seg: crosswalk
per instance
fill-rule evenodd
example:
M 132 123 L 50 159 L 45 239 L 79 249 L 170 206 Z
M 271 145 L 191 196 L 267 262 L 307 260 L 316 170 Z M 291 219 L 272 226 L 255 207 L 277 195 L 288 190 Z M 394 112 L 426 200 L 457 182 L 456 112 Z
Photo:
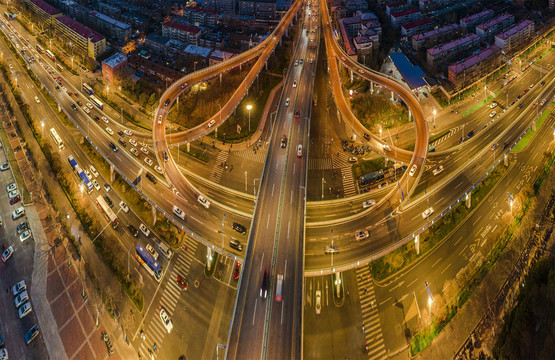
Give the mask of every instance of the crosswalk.
M 352 166 L 348 162 L 349 157 L 345 152 L 340 152 L 337 154 L 332 154 L 332 160 L 333 168 L 337 168 L 341 170 L 342 179 L 344 194 L 345 197 L 353 196 L 357 194 L 356 185 L 352 173 Z
M 227 160 L 229 156 L 229 152 L 225 151 L 221 151 L 218 155 L 214 166 L 210 175 L 210 180 L 217 183 L 221 180 L 222 174 L 224 170 L 224 166 L 220 166 L 220 164 L 224 164 Z
M 178 275 L 186 276 L 189 272 L 191 265 L 194 260 L 194 254 L 198 245 L 196 241 L 187 237 L 183 246 L 186 250 L 183 249 L 174 255 L 173 264 L 169 278 L 165 285 L 161 298 L 159 306 L 153 311 L 150 323 L 145 328 L 145 340 L 142 341 L 139 350 L 145 359 L 149 357 L 149 349 L 152 350 L 153 344 L 157 344 L 157 348 L 161 346 L 167 333 L 167 331 L 162 322 L 159 315 L 160 308 L 163 307 L 171 319 L 180 297 L 182 295 L 182 291 L 177 284 L 176 280 Z M 189 284 L 190 288 L 194 284 Z M 166 273 L 166 278 L 169 276 Z
M 255 154 L 252 148 L 247 149 L 235 152 L 234 151 L 234 155 L 241 157 L 250 161 L 258 162 L 259 163 L 263 163 L 265 160 L 266 154 L 266 150 L 258 149 Z
M 436 140 L 431 144 L 435 147 L 436 147 L 447 140 L 458 132 L 462 130 L 464 126 L 465 125 L 461 125 L 454 127 L 449 130 L 450 132 L 447 134 Z
M 362 313 L 362 317 L 365 335 L 365 340 L 369 359 L 382 359 L 386 357 L 386 351 L 383 339 L 373 285 L 371 280 L 370 271 L 368 266 L 364 266 L 356 269 L 356 275 Z

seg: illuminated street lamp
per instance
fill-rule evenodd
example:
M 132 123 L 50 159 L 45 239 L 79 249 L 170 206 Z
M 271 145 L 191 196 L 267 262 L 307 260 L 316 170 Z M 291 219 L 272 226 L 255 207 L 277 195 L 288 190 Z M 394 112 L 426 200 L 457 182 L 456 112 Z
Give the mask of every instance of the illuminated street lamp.
M 80 185 L 80 190 L 82 198 L 83 200 L 83 190 L 84 188 L 82 182 Z
M 73 71 L 74 57 L 74 56 L 71 57 L 72 64 L 71 67 L 72 65 L 72 69 Z
M 433 118 L 434 128 L 436 127 L 435 123 L 436 119 L 436 110 L 434 107 L 433 112 Z
M 249 133 L 251 129 L 250 124 L 250 115 L 252 107 L 251 103 L 250 105 L 249 103 L 246 107 L 248 111 L 249 128 Z
M 107 84 L 106 87 L 106 95 L 108 99 L 109 96 L 109 84 Z

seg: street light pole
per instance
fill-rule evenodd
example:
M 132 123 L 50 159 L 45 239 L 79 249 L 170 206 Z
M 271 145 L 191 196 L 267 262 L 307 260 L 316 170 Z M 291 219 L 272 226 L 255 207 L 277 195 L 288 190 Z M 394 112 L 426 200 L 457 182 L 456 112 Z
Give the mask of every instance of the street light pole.
M 249 104 L 247 106 L 248 113 L 249 127 L 249 133 L 251 129 L 250 124 L 250 114 L 252 107 L 252 106 L 253 105 Z
M 247 194 L 248 189 L 247 191 L 247 171 L 244 172 L 245 180 L 245 191 Z
M 224 227 L 225 223 L 226 213 L 224 213 L 222 223 L 222 251 L 224 248 Z

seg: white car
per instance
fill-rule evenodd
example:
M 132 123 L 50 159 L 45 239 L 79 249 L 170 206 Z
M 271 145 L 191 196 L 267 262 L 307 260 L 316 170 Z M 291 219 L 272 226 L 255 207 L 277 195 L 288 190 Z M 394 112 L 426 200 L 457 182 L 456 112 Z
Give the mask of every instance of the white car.
M 23 242 L 27 240 L 32 237 L 32 233 L 31 230 L 27 230 L 21 234 L 20 237 L 20 241 Z
M 414 176 L 414 173 L 415 175 L 417 169 L 417 165 L 416 164 L 412 166 L 409 173 L 410 176 Z
M 6 190 L 8 193 L 17 189 L 17 184 L 15 183 L 11 183 L 13 184 L 8 185 L 6 189 Z
M 18 315 L 20 319 L 24 317 L 29 314 L 32 310 L 32 308 L 30 302 L 26 302 L 20 307 L 18 311 Z
M 152 255 L 155 260 L 157 260 L 159 256 L 158 252 L 151 246 L 153 245 L 147 244 L 146 243 L 145 247 L 148 252 Z
M 422 218 L 425 219 L 426 219 L 431 215 L 434 213 L 434 209 L 431 207 L 427 209 L 422 213 Z
M 134 133 L 130 130 L 126 129 L 125 131 L 124 129 L 124 134 L 128 136 L 132 136 L 133 134 Z
M 92 178 L 91 174 L 89 170 L 85 169 L 84 171 L 87 177 L 90 179 Z
M 153 162 L 150 158 L 146 157 L 145 157 L 144 161 L 147 165 L 152 166 Z
M 137 148 L 130 148 L 130 152 L 134 155 L 138 157 L 139 156 L 139 152 L 135 149 Z
M 143 146 L 140 150 L 146 155 L 149 155 L 149 151 L 147 147 Z
M 489 118 L 491 118 L 495 117 L 496 113 L 496 111 L 492 111 L 489 116 L 491 117 Z
M 297 87 L 297 83 L 295 80 L 293 83 L 293 88 L 296 88 Z
M 169 334 L 171 332 L 173 328 L 173 324 L 167 313 L 163 307 L 160 311 L 160 317 L 164 326 Z
M 297 157 L 300 157 L 298 158 L 302 157 L 302 144 L 299 144 L 297 148 Z
M 158 120 L 158 124 L 161 125 L 162 123 L 162 115 L 159 115 Z
M 204 207 L 208 209 L 210 207 L 210 203 L 202 194 L 200 195 L 199 195 L 197 199 L 200 204 L 204 206 Z
M 355 241 L 358 241 L 363 240 L 369 237 L 369 233 L 368 230 L 360 230 L 355 233 Z
M 36 95 L 34 98 L 37 103 L 40 103 L 40 101 L 38 97 Z
M 150 231 L 146 225 L 142 223 L 141 223 L 139 227 L 141 231 L 145 236 L 146 237 L 148 237 L 150 233 Z
M 383 144 L 382 147 L 384 151 L 389 151 L 387 152 L 391 151 L 390 146 L 386 144 Z
M 288 107 L 290 102 L 290 98 L 287 98 L 285 102 L 285 106 Z
M 19 282 L 12 287 L 12 292 L 13 296 L 16 296 L 26 289 L 26 284 L 24 280 L 23 280 Z
M 438 167 L 433 170 L 433 174 L 434 176 L 440 173 L 444 170 L 444 167 L 441 165 L 438 166 Z
M 320 314 L 321 312 L 321 291 L 319 290 L 318 289 L 315 293 L 315 310 L 316 314 Z
M 5 171 L 9 169 L 10 167 L 11 166 L 7 163 L 3 164 L 0 167 L 0 171 Z
M 102 120 L 106 123 L 109 123 L 109 121 L 107 117 L 106 116 L 102 116 Z
M 129 211 L 129 208 L 127 204 L 125 202 L 121 201 L 119 204 L 120 208 L 126 213 L 130 212 Z
M 96 181 L 98 180 L 92 180 L 93 185 L 96 190 L 99 191 L 100 191 L 101 188 L 98 182 Z
M 157 164 L 154 168 L 157 172 L 163 175 L 163 171 L 162 167 L 161 167 L 158 165 Z
M 368 208 L 375 205 L 376 204 L 376 200 L 372 199 L 370 199 L 362 203 L 362 207 L 364 208 Z
M 93 165 L 90 165 L 89 168 L 92 174 L 96 177 L 100 176 L 99 175 L 98 171 L 96 169 Z
M 10 246 L 2 253 L 1 258 L 2 262 L 4 262 L 4 263 L 13 255 L 14 251 L 14 250 L 13 246 Z
M 94 106 L 90 103 L 87 103 L 87 107 L 90 109 L 94 108 L 92 107 Z
M 11 64 L 9 64 L 9 68 L 12 69 L 13 69 L 13 65 Z
M 496 106 L 497 108 L 497 103 L 495 102 L 493 102 L 490 106 L 491 109 L 495 108 Z
M 19 191 L 17 189 L 12 191 L 8 194 L 9 199 L 10 198 L 13 198 L 18 195 L 19 195 Z
M 135 147 L 137 146 L 137 142 L 133 139 L 129 139 L 129 143 L 133 146 Z
M 105 131 L 109 134 L 112 135 L 114 134 L 113 130 L 109 127 L 106 127 Z
M 177 216 L 183 220 L 185 220 L 185 215 L 183 211 L 178 207 L 174 205 L 173 208 L 173 213 Z
M 215 120 L 211 120 L 208 124 L 208 128 L 210 128 L 215 125 Z
M 28 301 L 29 297 L 28 291 L 23 291 L 23 292 L 16 297 L 15 296 L 14 303 L 16 308 L 19 308 L 24 302 Z
M 83 107 L 83 111 L 87 113 L 88 115 L 90 113 L 90 109 L 86 107 Z

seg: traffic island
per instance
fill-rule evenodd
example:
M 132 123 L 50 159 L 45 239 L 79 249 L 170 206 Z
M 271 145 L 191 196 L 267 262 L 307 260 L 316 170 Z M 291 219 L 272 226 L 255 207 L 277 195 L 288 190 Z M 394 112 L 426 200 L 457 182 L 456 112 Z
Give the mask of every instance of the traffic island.
M 330 275 L 332 284 L 333 284 L 332 290 L 334 303 L 336 307 L 342 307 L 345 301 L 344 286 L 342 272 L 337 272 L 335 273 Z
M 216 268 L 216 265 L 218 257 L 218 253 L 214 252 L 213 253 L 211 248 L 207 248 L 207 255 L 204 274 L 207 278 L 209 278 L 213 275 Z

